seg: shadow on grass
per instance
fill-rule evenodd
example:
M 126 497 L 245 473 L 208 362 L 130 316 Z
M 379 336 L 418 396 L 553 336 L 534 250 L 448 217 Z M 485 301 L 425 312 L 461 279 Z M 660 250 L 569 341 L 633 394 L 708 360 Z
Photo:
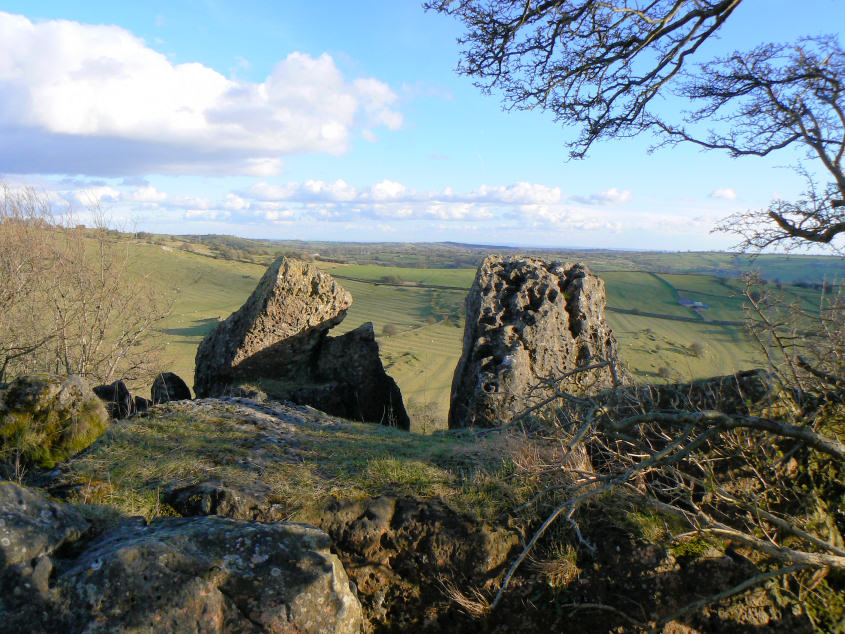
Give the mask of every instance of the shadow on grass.
M 205 319 L 197 320 L 193 322 L 196 325 L 182 328 L 174 328 L 164 329 L 164 333 L 171 335 L 179 335 L 188 337 L 197 336 L 204 336 L 210 332 L 220 321 L 216 318 L 209 318 Z

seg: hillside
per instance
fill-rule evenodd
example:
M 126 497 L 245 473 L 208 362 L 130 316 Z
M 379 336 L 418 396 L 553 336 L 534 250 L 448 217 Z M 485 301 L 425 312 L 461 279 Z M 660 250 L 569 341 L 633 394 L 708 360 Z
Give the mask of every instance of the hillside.
M 623 359 L 637 379 L 648 381 L 688 380 L 755 367 L 764 362 L 756 345 L 746 336 L 739 279 L 684 273 L 655 273 L 635 271 L 602 270 L 602 261 L 596 262 L 596 271 L 606 282 L 609 311 L 607 318 L 620 344 Z M 464 298 L 476 272 L 469 268 L 414 268 L 391 266 L 344 264 L 318 261 L 320 267 L 336 276 L 355 298 L 344 322 L 336 329 L 339 335 L 367 321 L 373 321 L 386 368 L 397 381 L 420 429 L 430 430 L 445 421 L 453 369 L 459 355 L 463 328 Z M 148 273 L 163 292 L 175 290 L 173 311 L 164 324 L 170 368 L 192 385 L 195 349 L 205 334 L 244 302 L 265 270 L 265 265 L 186 251 L 171 237 L 163 245 L 134 240 L 131 244 L 137 269 Z M 695 254 L 644 254 L 655 262 L 674 263 L 675 269 L 708 260 Z M 818 290 L 784 285 L 787 292 L 809 306 L 818 299 Z M 766 264 L 774 271 L 795 261 L 795 256 L 769 256 Z M 695 310 L 678 302 L 682 298 L 706 303 L 707 310 Z M 722 254 L 714 254 L 715 261 L 724 263 Z M 565 254 L 573 259 L 585 252 Z

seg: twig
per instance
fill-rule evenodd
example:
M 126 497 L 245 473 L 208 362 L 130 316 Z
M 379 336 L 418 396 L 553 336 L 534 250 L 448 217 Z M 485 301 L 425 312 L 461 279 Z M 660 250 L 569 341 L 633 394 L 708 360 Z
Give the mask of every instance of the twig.
M 759 574 L 731 588 L 719 593 L 700 599 L 681 608 L 668 616 L 663 618 L 658 621 L 652 631 L 656 631 L 664 625 L 691 611 L 696 610 L 706 605 L 728 598 L 745 590 L 753 587 L 769 579 L 793 573 L 808 567 L 801 564 L 794 565 Z

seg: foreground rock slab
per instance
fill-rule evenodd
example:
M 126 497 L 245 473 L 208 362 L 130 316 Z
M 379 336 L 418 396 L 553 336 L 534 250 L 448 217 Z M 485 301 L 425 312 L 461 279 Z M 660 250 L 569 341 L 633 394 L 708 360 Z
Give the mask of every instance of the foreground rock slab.
M 466 321 L 462 355 L 456 368 L 452 386 L 449 428 L 496 426 L 508 422 L 520 411 L 551 396 L 555 386 L 563 392 L 577 395 L 593 393 L 612 387 L 614 380 L 614 368 L 618 363 L 616 342 L 604 317 L 606 298 L 604 283 L 581 264 L 551 262 L 530 258 L 505 258 L 490 256 L 481 264 L 467 299 Z M 572 374 L 574 370 L 609 360 L 615 365 Z
M 194 389 L 198 398 L 223 395 L 245 384 L 260 383 L 271 396 L 313 406 L 327 413 L 368 422 L 376 422 L 408 429 L 410 424 L 398 387 L 385 372 L 379 356 L 372 325 L 366 324 L 340 337 L 327 337 L 327 331 L 342 321 L 352 301 L 352 296 L 329 275 L 302 261 L 281 258 L 270 266 L 245 304 L 206 336 L 197 351 Z
M 58 546 L 77 540 L 89 524 L 70 507 L 49 502 L 38 493 L 6 482 L 0 485 L 0 507 L 5 535 L 0 541 L 6 560 L 0 575 L 0 616 L 7 631 L 94 632 L 119 631 L 178 632 L 359 632 L 363 625 L 362 610 L 339 559 L 330 551 L 331 542 L 327 534 L 313 526 L 282 522 L 249 522 L 217 517 L 165 518 L 146 525 L 142 519 L 128 520 L 60 554 Z M 25 546 L 36 565 L 23 564 L 18 554 Z

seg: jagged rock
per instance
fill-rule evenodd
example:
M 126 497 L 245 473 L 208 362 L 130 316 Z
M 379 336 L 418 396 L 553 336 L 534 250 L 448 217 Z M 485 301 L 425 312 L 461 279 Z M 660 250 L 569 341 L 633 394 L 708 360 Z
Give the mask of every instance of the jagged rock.
M 135 631 L 158 632 L 191 631 L 218 632 L 359 632 L 363 626 L 362 610 L 340 561 L 331 551 L 331 541 L 326 533 L 312 526 L 283 522 L 250 522 L 217 517 L 165 518 L 146 525 L 141 518 L 129 520 L 109 529 L 88 543 L 80 542 L 59 551 L 58 546 L 78 539 L 87 524 L 68 507 L 49 502 L 38 493 L 7 483 L 0 486 L 0 508 L 6 533 L 0 539 L 1 553 L 18 553 L 24 545 L 32 554 L 34 567 L 7 559 L 0 571 L 0 616 L 5 631 L 80 632 Z
M 343 319 L 352 301 L 351 295 L 329 276 L 307 263 L 287 258 L 279 258 L 270 266 L 245 304 L 205 337 L 197 350 L 194 390 L 199 398 L 223 394 L 228 386 L 262 377 L 295 382 L 303 370 L 310 367 L 312 355 L 321 342 L 324 333 Z
M 552 395 L 554 391 L 543 381 L 553 379 L 560 390 L 573 394 L 591 393 L 610 387 L 614 380 L 610 367 L 565 376 L 577 368 L 607 360 L 618 363 L 615 340 L 604 318 L 606 299 L 603 281 L 590 273 L 584 265 L 546 261 L 530 258 L 503 258 L 490 255 L 482 264 L 467 298 L 466 321 L 462 355 L 456 368 L 452 386 L 449 419 L 449 428 L 494 426 L 508 422 L 516 413 Z
M 299 386 L 282 395 L 295 402 L 306 404 L 328 413 L 350 419 L 380 423 L 406 430 L 410 429 L 410 420 L 404 407 L 400 390 L 394 380 L 386 374 L 381 361 L 372 322 L 367 322 L 356 329 L 338 337 L 326 337 L 320 346 L 314 367 L 312 380 L 316 384 Z
M 125 384 L 121 379 L 110 384 L 99 385 L 92 388 L 95 394 L 103 400 L 111 417 L 117 419 L 125 418 L 136 412 L 135 403 L 130 392 Z
M 398 387 L 384 371 L 371 322 L 339 337 L 327 337 L 327 331 L 342 321 L 352 301 L 352 296 L 328 275 L 307 263 L 282 257 L 271 265 L 246 303 L 208 335 L 200 345 L 196 356 L 195 389 L 198 397 L 222 395 L 237 390 L 239 384 L 260 383 L 272 397 L 309 405 L 328 413 L 352 419 L 387 424 L 408 430 L 410 423 Z
M 418 631 L 426 622 L 424 616 L 448 605 L 449 599 L 444 595 L 440 580 L 447 579 L 458 587 L 481 587 L 502 572 L 510 553 L 519 545 L 520 537 L 516 531 L 463 517 L 438 500 L 422 500 L 410 497 L 379 497 L 355 501 L 330 501 L 320 512 L 321 519 L 317 522 L 333 539 L 342 559 L 351 563 L 348 568 L 357 588 L 368 620 L 398 631 Z
M 168 372 L 157 374 L 151 389 L 152 404 L 156 404 L 180 400 L 188 400 L 192 399 L 190 390 L 184 380 L 174 373 Z
M 38 561 L 41 557 L 48 556 L 67 543 L 75 541 L 89 528 L 89 523 L 70 506 L 51 501 L 36 491 L 4 480 L 0 485 L 0 561 L 3 566 L 17 566 L 21 565 L 25 568 Z
M 28 376 L 18 378 L 8 386 L 0 410 L 0 460 L 9 460 L 17 453 L 24 463 L 40 467 L 50 467 L 90 445 L 104 432 L 109 423 L 109 415 L 103 402 L 82 378 L 75 376 Z

